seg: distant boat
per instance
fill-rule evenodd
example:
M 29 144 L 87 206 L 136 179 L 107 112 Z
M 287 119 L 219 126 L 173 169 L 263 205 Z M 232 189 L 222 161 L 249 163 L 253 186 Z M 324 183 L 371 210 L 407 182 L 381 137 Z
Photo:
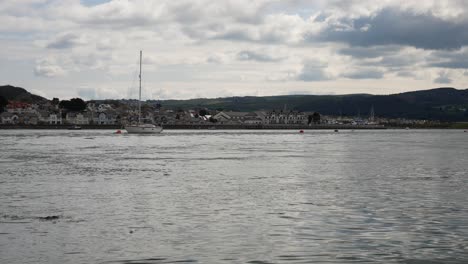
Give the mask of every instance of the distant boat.
M 135 134 L 152 134 L 161 133 L 163 129 L 162 126 L 158 126 L 153 124 L 145 124 L 141 123 L 141 85 L 142 75 L 141 71 L 142 67 L 142 51 L 140 51 L 140 62 L 139 83 L 139 90 L 138 111 L 138 123 L 134 125 L 129 125 L 125 126 L 125 128 L 128 133 Z
M 68 130 L 81 130 L 81 127 L 76 125 L 73 126 L 68 128 Z

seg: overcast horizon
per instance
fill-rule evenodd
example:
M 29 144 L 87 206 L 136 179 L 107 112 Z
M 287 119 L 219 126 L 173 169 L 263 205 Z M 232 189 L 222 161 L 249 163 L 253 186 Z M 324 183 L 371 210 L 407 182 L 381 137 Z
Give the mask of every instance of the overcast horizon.
M 246 0 L 194 1 L 62 0 L 22 0 L 0 2 L 0 73 L 1 83 L 22 87 L 33 93 L 49 98 L 120 99 L 137 97 L 139 51 L 143 49 L 143 99 L 178 99 L 301 94 L 389 94 L 442 87 L 455 87 L 462 90 L 468 87 L 468 7 L 462 0 L 444 1 L 366 1 Z

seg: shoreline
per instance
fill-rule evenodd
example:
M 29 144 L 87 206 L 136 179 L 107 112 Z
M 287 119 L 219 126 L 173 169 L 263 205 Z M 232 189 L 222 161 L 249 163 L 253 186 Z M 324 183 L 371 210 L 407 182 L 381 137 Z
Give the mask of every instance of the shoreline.
M 242 130 L 255 129 L 279 130 L 294 129 L 311 130 L 330 129 L 348 129 L 352 130 L 357 129 L 387 129 L 387 127 L 380 125 L 310 125 L 312 126 L 304 125 L 210 125 L 162 125 L 165 130 L 189 129 L 212 130 L 221 130 L 238 129 Z M 73 130 L 73 125 L 9 125 L 1 124 L 0 128 L 5 130 L 10 129 L 30 129 L 32 130 L 37 129 L 41 130 L 42 129 Z M 125 129 L 120 125 L 79 125 L 82 130 L 109 129 Z
M 407 128 L 414 129 L 464 129 L 464 128 L 455 126 L 452 124 L 447 124 L 436 126 L 408 126 L 402 125 L 398 126 L 392 125 L 387 126 L 381 125 L 331 125 L 327 124 L 319 125 L 310 125 L 312 126 L 304 125 L 177 125 L 171 124 L 173 125 L 163 125 L 164 130 L 192 129 L 197 130 L 289 130 L 336 130 L 334 129 L 343 130 L 374 130 L 397 129 L 403 129 Z M 73 125 L 10 125 L 0 124 L 0 130 L 26 129 L 31 130 L 88 130 L 125 129 L 120 125 L 80 125 L 81 129 L 72 129 Z

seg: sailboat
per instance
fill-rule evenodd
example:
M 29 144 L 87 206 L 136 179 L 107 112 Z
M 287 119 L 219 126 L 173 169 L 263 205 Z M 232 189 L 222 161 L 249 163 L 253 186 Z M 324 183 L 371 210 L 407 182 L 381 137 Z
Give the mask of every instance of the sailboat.
M 162 126 L 158 126 L 153 124 L 143 124 L 141 121 L 141 90 L 142 72 L 141 74 L 142 66 L 142 51 L 140 51 L 140 59 L 139 86 L 139 90 L 138 111 L 138 124 L 134 125 L 129 125 L 125 126 L 125 128 L 128 133 L 137 134 L 152 134 L 161 133 L 163 129 Z

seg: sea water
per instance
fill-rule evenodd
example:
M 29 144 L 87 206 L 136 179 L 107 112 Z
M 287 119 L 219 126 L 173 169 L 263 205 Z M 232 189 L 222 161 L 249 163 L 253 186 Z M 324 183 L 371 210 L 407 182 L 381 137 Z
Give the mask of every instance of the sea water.
M 220 263 L 468 263 L 468 133 L 458 130 L 414 130 L 324 131 L 306 130 L 304 134 L 291 130 L 271 131 L 167 130 L 157 135 L 118 135 L 109 130 L 70 131 L 64 130 L 0 130 L 0 263 Z

